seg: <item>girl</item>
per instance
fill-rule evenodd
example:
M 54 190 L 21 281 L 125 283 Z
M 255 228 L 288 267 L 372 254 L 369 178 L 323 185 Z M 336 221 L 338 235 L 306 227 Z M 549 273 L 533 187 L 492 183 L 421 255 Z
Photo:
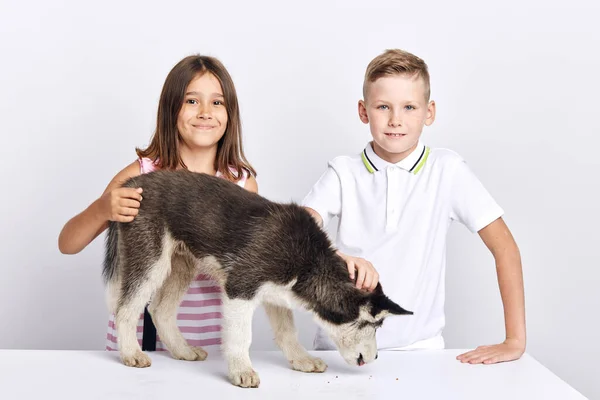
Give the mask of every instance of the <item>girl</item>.
M 231 77 L 223 65 L 215 58 L 197 55 L 184 58 L 169 73 L 164 84 L 159 102 L 156 129 L 149 146 L 144 150 L 136 149 L 138 159 L 119 172 L 110 182 L 101 197 L 92 203 L 89 207 L 66 223 L 59 236 L 59 250 L 65 254 L 77 254 L 107 228 L 109 221 L 129 222 L 134 220 L 143 197 L 143 188 L 120 188 L 121 184 L 129 178 L 158 169 L 175 169 L 186 168 L 191 171 L 212 174 L 234 182 L 252 192 L 257 192 L 256 173 L 245 157 L 242 147 L 241 125 L 236 91 Z M 217 284 L 205 276 L 199 275 L 192 283 L 179 307 L 177 318 L 178 326 L 190 346 L 218 346 L 221 342 L 221 301 Z M 137 331 L 144 350 L 166 350 L 160 338 L 156 339 L 156 332 L 147 310 L 140 318 Z M 117 340 L 113 314 L 109 319 L 106 350 L 117 350 Z M 195 359 L 203 359 L 207 354 L 200 349 L 195 349 L 197 355 Z

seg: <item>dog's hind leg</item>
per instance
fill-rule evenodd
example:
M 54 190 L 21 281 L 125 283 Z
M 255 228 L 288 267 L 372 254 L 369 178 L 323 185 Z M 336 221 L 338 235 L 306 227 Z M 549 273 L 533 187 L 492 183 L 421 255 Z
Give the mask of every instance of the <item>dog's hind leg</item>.
M 122 361 L 125 365 L 135 367 L 147 367 L 151 365 L 150 357 L 143 352 L 138 342 L 136 332 L 138 320 L 145 306 L 170 273 L 172 246 L 171 241 L 165 236 L 162 250 L 154 255 L 149 252 L 145 252 L 140 248 L 136 248 L 135 253 L 128 257 L 123 257 L 122 261 L 121 291 L 115 315 L 115 322 L 118 338 L 118 345 Z
M 275 342 L 282 351 L 294 370 L 305 372 L 324 372 L 327 367 L 326 363 L 319 358 L 312 357 L 298 341 L 292 310 L 280 306 L 264 303 L 263 305 L 267 314 L 275 336 Z
M 118 302 L 120 297 L 121 285 L 120 279 L 118 277 L 112 279 L 106 283 L 106 287 L 105 298 L 108 310 L 113 315 L 116 311 Z
M 197 273 L 193 259 L 186 255 L 178 254 L 174 254 L 172 258 L 172 267 L 170 275 L 166 278 L 162 286 L 156 294 L 149 307 L 149 309 L 161 340 L 165 345 L 175 359 L 192 361 L 197 360 L 201 361 L 206 359 L 208 353 L 200 347 L 195 347 L 189 346 L 178 327 L 176 322 L 177 316 L 177 310 L 183 296 Z
M 243 387 L 258 387 L 260 382 L 258 374 L 253 370 L 249 354 L 249 351 L 252 339 L 252 321 L 254 312 L 256 308 L 256 303 L 250 300 L 236 299 L 230 299 L 224 292 L 223 297 L 223 342 L 222 347 L 224 356 L 228 363 L 229 377 L 230 381 L 235 385 Z

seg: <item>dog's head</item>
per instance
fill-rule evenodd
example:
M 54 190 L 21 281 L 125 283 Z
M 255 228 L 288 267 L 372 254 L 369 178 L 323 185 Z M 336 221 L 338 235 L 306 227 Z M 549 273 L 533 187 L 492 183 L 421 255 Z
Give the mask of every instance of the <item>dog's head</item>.
M 383 292 L 381 284 L 378 284 L 375 290 L 370 293 L 361 293 L 360 297 L 353 296 L 354 304 L 346 304 L 346 309 L 351 308 L 353 318 L 349 321 L 337 321 L 326 316 L 319 318 L 320 325 L 325 329 L 329 336 L 333 340 L 342 356 L 348 364 L 361 366 L 375 360 L 378 356 L 376 337 L 376 330 L 382 326 L 386 318 L 393 315 L 412 315 L 412 311 L 407 311 L 387 297 Z M 353 302 L 348 297 L 349 303 Z

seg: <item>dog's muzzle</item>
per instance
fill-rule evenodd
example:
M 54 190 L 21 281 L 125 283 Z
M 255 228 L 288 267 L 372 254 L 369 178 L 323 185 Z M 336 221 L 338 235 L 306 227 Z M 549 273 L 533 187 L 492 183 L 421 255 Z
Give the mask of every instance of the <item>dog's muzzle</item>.
M 358 366 L 361 366 L 365 364 L 362 353 L 360 353 L 358 359 L 357 357 L 357 362 Z

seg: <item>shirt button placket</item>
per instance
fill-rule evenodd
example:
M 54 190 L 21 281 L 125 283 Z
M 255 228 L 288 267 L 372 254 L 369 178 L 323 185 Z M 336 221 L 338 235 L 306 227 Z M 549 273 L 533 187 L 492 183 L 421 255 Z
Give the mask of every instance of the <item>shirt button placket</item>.
M 395 230 L 397 224 L 396 223 L 398 208 L 398 198 L 397 198 L 399 194 L 397 184 L 398 183 L 397 176 L 398 171 L 396 167 L 391 166 L 387 168 L 387 202 L 386 231 L 389 232 Z

